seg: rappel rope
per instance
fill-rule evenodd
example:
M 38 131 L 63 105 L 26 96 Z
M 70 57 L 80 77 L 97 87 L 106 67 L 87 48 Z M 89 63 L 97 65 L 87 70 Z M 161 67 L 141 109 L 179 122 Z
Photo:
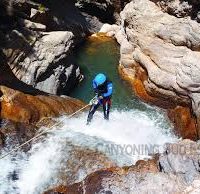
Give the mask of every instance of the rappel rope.
M 16 151 L 29 143 L 34 140 L 35 140 L 55 127 L 56 126 L 57 126 L 64 122 L 65 119 L 68 119 L 72 117 L 78 113 L 85 109 L 89 106 L 95 102 L 96 102 L 96 97 L 97 99 L 96 95 L 93 99 L 91 99 L 89 103 L 80 109 L 76 111 L 70 115 L 64 118 L 50 127 L 45 130 L 44 130 L 36 135 L 32 138 L 20 145 L 16 147 L 1 157 L 0 156 L 0 160 L 6 157 Z

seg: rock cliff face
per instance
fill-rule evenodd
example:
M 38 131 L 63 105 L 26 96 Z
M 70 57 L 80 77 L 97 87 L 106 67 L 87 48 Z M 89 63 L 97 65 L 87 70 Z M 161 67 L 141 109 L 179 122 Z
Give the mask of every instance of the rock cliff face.
M 189 18 L 178 18 L 165 12 L 153 2 L 148 0 L 135 0 L 128 3 L 120 15 L 121 19 L 121 26 L 112 25 L 114 26 L 105 25 L 102 27 L 101 32 L 107 32 L 108 35 L 114 35 L 120 44 L 121 46 L 121 50 L 120 71 L 126 79 L 128 79 L 133 85 L 137 94 L 145 100 L 150 101 L 163 107 L 173 108 L 177 105 L 185 107 L 191 107 L 197 118 L 199 118 L 200 111 L 199 104 L 199 60 L 200 56 L 199 52 L 200 28 L 199 24 Z

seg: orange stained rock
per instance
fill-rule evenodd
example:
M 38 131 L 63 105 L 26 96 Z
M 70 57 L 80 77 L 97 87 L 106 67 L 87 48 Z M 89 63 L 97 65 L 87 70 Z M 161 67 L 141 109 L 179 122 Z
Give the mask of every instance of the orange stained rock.
M 73 113 L 84 105 L 84 103 L 78 100 L 69 97 L 67 98 L 63 98 L 56 96 L 50 95 L 52 96 L 41 96 L 43 95 L 33 96 L 17 91 L 11 89 L 3 86 L 0 87 L 0 88 L 3 93 L 3 99 L 2 104 L 1 117 L 15 122 L 18 122 L 30 124 L 38 122 L 41 118 L 50 116 L 54 117 L 64 113 L 69 114 Z
M 152 103 L 157 101 L 157 99 L 149 95 L 146 90 L 143 82 L 146 78 L 146 76 L 144 72 L 141 71 L 143 70 L 138 67 L 136 68 L 135 75 L 129 75 L 126 69 L 121 66 L 119 66 L 119 71 L 121 78 L 130 83 L 136 95 L 141 99 L 146 102 L 148 102 Z
M 196 118 L 192 114 L 190 110 L 190 108 L 186 107 L 178 106 L 173 109 L 169 109 L 168 111 L 168 115 L 171 120 L 174 124 L 177 134 L 183 138 L 184 139 L 188 139 L 197 140 L 198 135 L 197 132 L 197 127 Z
M 98 47 L 99 43 L 114 42 L 116 41 L 111 37 L 106 36 L 105 33 L 97 33 L 93 35 L 88 37 L 87 39 L 87 43 L 88 41 L 90 45 L 91 46 L 87 47 L 86 53 L 87 51 L 87 54 L 91 55 L 95 53 L 99 52 L 99 48 Z
M 67 194 L 71 194 L 84 193 L 84 191 L 89 194 L 92 194 L 97 192 L 99 188 L 101 188 L 102 179 L 105 179 L 111 176 L 115 176 L 117 181 L 121 182 L 120 181 L 120 177 L 123 177 L 123 175 L 127 175 L 130 173 L 154 173 L 159 172 L 157 164 L 157 160 L 156 158 L 145 161 L 143 160 L 139 160 L 135 165 L 124 167 L 114 167 L 106 169 L 99 170 L 87 176 L 82 182 L 76 183 L 72 185 L 66 186 L 62 185 L 60 186 L 44 192 L 44 194 L 58 193 Z
M 183 103 L 177 104 L 179 103 L 172 100 L 174 99 L 166 99 L 161 96 L 154 91 L 148 92 L 145 87 L 144 82 L 147 81 L 147 74 L 139 64 L 134 64 L 135 73 L 130 75 L 126 69 L 121 64 L 119 67 L 119 72 L 122 78 L 130 83 L 135 93 L 138 97 L 144 101 L 158 106 L 164 108 L 168 110 L 168 115 L 171 121 L 173 122 L 175 130 L 175 133 L 185 139 L 186 138 L 193 140 L 197 140 L 198 138 L 198 128 L 196 119 L 192 113 L 191 112 L 190 106 L 185 105 L 185 107 Z
M 135 165 L 123 167 L 115 167 L 99 170 L 89 175 L 81 182 L 77 183 L 67 186 L 62 185 L 47 191 L 43 193 L 45 194 L 58 193 L 67 194 L 71 194 L 84 193 L 84 191 L 89 194 L 92 194 L 97 192 L 101 187 L 102 179 L 105 179 L 114 175 L 118 175 L 114 177 L 116 177 L 116 182 L 118 178 L 120 182 L 120 176 L 127 175 L 130 173 L 154 173 L 159 172 L 159 170 L 157 164 L 157 160 L 156 158 L 145 161 L 143 160 L 138 161 Z
M 88 40 L 93 41 L 97 42 L 95 41 L 102 41 L 100 42 L 104 41 L 105 42 L 115 40 L 113 38 L 106 35 L 106 33 L 100 32 L 98 33 L 96 33 L 88 37 Z

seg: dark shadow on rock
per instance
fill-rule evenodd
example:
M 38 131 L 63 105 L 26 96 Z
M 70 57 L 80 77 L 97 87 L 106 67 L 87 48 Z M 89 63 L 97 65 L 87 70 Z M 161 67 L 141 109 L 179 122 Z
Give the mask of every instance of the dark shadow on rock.
M 48 95 L 48 94 L 37 89 L 21 81 L 17 78 L 16 77 L 13 73 L 10 68 L 6 63 L 5 57 L 1 51 L 0 53 L 0 85 L 3 85 L 8 87 L 22 92 L 27 94 L 36 95 Z
M 18 79 L 14 74 L 19 71 L 30 71 L 19 65 L 21 61 L 22 63 L 26 57 L 33 56 L 36 51 L 34 49 L 34 45 L 38 39 L 42 36 L 41 32 L 30 29 L 23 24 L 23 20 L 27 19 L 31 22 L 37 22 L 46 26 L 47 31 L 72 31 L 76 37 L 77 37 L 75 41 L 79 42 L 85 35 L 90 33 L 89 28 L 91 28 L 90 24 L 80 12 L 78 8 L 75 5 L 75 1 L 67 0 L 52 1 L 38 0 L 28 1 L 18 0 L 20 1 L 12 0 L 2 0 L 0 3 L 0 61 L 1 68 L 0 73 L 0 84 L 32 95 L 39 94 L 45 95 L 46 93 L 33 88 L 33 87 L 26 84 Z M 62 88 L 68 93 L 68 88 L 71 88 L 75 84 L 73 80 L 74 76 L 76 72 L 76 68 L 73 68 L 73 75 L 69 77 L 72 82 L 69 86 L 65 86 L 65 80 L 69 83 L 65 75 L 64 76 L 65 72 L 62 72 L 59 79 L 63 82 L 58 90 L 58 93 L 63 94 L 63 92 L 61 92 Z M 54 71 L 59 68 L 59 67 L 62 62 L 62 60 L 57 63 L 49 65 L 49 69 L 36 80 L 36 83 L 43 81 L 47 78 L 51 76 Z M 30 17 L 32 7 L 39 13 L 32 17 Z M 73 63 L 68 61 L 68 63 L 65 63 L 68 68 Z
M 22 68 L 19 64 L 15 64 L 17 59 L 18 62 L 23 61 L 25 57 L 29 55 L 35 53 L 33 48 L 34 44 L 33 37 L 36 39 L 40 37 L 40 32 L 35 32 L 24 27 L 22 23 L 24 23 L 22 19 L 26 19 L 30 15 L 30 11 L 31 7 L 29 7 L 22 1 L 17 2 L 9 0 L 2 0 L 0 3 L 0 68 L 0 85 L 4 85 L 13 89 L 21 91 L 30 94 L 34 95 L 41 94 L 45 95 L 46 93 L 40 91 L 28 85 L 16 78 L 16 77 L 13 73 L 8 64 L 17 65 L 19 69 Z
M 40 3 L 47 9 L 45 14 L 39 16 L 34 18 L 34 22 L 38 22 L 43 24 L 47 26 L 47 31 L 63 30 L 67 31 L 71 31 L 75 34 L 80 34 L 80 32 L 85 33 L 89 33 L 90 25 L 86 20 L 85 18 L 75 6 L 75 1 L 73 0 L 61 0 L 57 1 L 35 0 L 35 2 Z M 55 20 L 56 17 L 56 22 Z
M 77 0 L 79 9 L 83 12 L 85 12 L 89 14 L 90 15 L 97 17 L 102 23 L 106 23 L 113 24 L 116 22 L 117 16 L 123 9 L 128 2 L 130 2 L 130 0 L 109 0 L 111 1 L 105 0 L 97 1 L 93 1 Z

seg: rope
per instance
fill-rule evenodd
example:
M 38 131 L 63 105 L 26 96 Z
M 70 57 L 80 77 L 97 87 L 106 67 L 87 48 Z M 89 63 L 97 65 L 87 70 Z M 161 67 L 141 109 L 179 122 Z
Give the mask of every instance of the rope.
M 57 126 L 62 123 L 63 123 L 63 122 L 66 118 L 63 118 L 62 120 L 57 123 L 56 123 L 49 128 L 48 128 L 45 130 L 39 133 L 32 138 L 20 145 L 13 149 L 12 150 L 1 157 L 0 156 L 0 160 L 6 157 L 19 149 L 26 145 L 32 141 L 37 139 L 38 138 L 52 129 L 56 126 Z M 72 117 L 78 113 L 85 109 L 92 104 L 90 103 L 80 109 L 76 111 L 67 117 L 67 120 L 68 119 Z M 97 97 L 94 97 L 90 102 L 94 100 Z

